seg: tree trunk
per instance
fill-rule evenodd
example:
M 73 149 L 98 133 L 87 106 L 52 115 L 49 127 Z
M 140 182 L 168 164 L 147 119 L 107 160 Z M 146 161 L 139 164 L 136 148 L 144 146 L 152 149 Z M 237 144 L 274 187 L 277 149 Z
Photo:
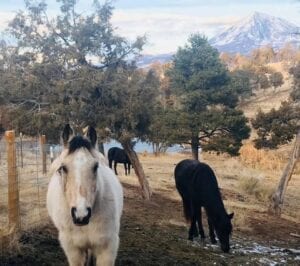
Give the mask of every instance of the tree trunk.
M 159 154 L 159 144 L 157 143 L 152 143 L 153 151 L 154 155 L 157 157 Z
M 299 158 L 300 152 L 300 130 L 299 130 L 296 136 L 295 144 L 290 158 L 288 163 L 283 172 L 276 191 L 274 193 L 272 197 L 272 201 L 270 205 L 270 210 L 274 212 L 276 215 L 280 216 L 282 208 L 285 193 L 289 182 L 292 176 L 294 169 Z
M 121 142 L 122 145 L 129 158 L 134 169 L 136 175 L 137 175 L 142 191 L 142 195 L 144 199 L 149 200 L 150 200 L 151 196 L 152 193 L 150 188 L 149 183 L 146 177 L 142 166 L 136 153 L 133 149 L 131 143 L 132 142 Z
M 191 140 L 191 144 L 192 154 L 193 159 L 198 160 L 199 160 L 199 141 L 198 136 L 193 136 Z
M 105 155 L 104 146 L 104 144 L 101 140 L 98 145 L 99 151 L 104 155 Z

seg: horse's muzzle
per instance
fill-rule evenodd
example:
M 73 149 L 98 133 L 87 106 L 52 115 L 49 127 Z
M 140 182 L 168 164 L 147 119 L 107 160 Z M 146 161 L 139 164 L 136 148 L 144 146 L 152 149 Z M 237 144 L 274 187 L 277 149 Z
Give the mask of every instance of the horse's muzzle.
M 76 217 L 76 207 L 72 207 L 71 210 L 71 214 L 73 221 L 74 224 L 80 226 L 87 225 L 89 222 L 91 215 L 91 208 L 89 207 L 87 208 L 88 214 L 84 217 Z

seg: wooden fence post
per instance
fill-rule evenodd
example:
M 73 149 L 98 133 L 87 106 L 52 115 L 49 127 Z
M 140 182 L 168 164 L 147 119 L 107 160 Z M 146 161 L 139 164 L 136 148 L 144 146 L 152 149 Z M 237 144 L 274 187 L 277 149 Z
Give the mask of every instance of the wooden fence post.
M 46 137 L 45 135 L 41 135 L 40 138 L 40 142 L 42 157 L 42 168 L 43 174 L 46 174 L 47 172 L 47 164 L 46 147 Z
M 5 135 L 7 146 L 7 156 L 8 178 L 8 217 L 10 230 L 16 231 L 16 230 L 20 229 L 19 205 L 19 191 L 18 180 L 17 169 L 16 156 L 15 131 L 5 131 Z
M 20 133 L 20 155 L 21 159 L 20 157 L 21 161 L 21 166 L 23 169 L 23 140 L 22 142 L 23 139 L 23 135 L 21 131 Z

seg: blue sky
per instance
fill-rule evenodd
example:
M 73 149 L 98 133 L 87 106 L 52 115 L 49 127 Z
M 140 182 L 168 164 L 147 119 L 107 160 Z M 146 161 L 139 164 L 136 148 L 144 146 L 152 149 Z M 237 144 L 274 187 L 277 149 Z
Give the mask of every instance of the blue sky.
M 118 33 L 132 40 L 138 35 L 142 35 L 146 34 L 148 38 L 148 43 L 143 52 L 154 54 L 172 52 L 185 43 L 189 35 L 196 32 L 204 34 L 209 37 L 211 37 L 218 32 L 256 11 L 263 12 L 272 15 L 281 17 L 300 26 L 300 1 L 294 0 L 114 0 L 113 4 L 115 8 L 112 22 Z M 8 21 L 13 17 L 14 11 L 24 7 L 23 0 L 0 0 L 0 30 L 3 30 Z M 92 0 L 78 0 L 78 12 L 88 12 L 91 6 Z M 57 5 L 56 0 L 45 0 L 49 8 L 50 14 L 54 15 L 57 11 Z

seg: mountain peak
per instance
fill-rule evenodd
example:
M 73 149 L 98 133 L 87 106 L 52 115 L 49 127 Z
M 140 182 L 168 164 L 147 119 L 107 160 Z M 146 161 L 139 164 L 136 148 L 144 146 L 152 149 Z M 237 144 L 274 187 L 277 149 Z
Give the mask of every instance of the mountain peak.
M 289 42 L 299 46 L 300 42 L 300 36 L 294 33 L 298 33 L 300 28 L 286 20 L 256 11 L 228 29 L 217 35 L 210 40 L 210 43 L 221 51 L 236 53 L 248 54 L 253 49 L 266 45 L 271 45 L 275 49 L 282 47 L 287 42 Z
M 254 19 L 264 19 L 272 17 L 271 15 L 264 13 L 256 11 L 255 11 L 249 16 L 252 17 Z

